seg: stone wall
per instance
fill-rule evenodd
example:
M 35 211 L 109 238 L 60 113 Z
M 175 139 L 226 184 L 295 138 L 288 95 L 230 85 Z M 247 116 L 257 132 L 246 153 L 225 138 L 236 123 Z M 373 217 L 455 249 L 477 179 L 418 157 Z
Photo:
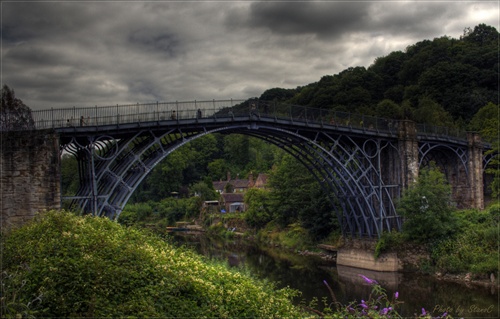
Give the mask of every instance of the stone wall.
M 396 253 L 385 253 L 380 255 L 379 258 L 375 259 L 373 251 L 369 251 L 360 249 L 345 249 L 343 248 L 338 250 L 337 255 L 337 265 L 367 269 L 375 271 L 386 272 L 394 272 L 399 270 L 398 262 L 399 263 Z
M 21 225 L 32 218 L 36 213 L 41 211 L 60 208 L 60 171 L 59 138 L 55 132 L 48 131 L 2 132 L 0 136 L 1 153 L 0 158 L 0 206 L 1 210 L 0 223 L 2 230 Z

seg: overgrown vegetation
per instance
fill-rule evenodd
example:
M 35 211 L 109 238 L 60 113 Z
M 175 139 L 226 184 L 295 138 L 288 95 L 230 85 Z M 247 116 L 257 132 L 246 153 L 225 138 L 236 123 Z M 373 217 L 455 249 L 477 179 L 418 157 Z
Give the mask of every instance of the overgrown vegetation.
M 455 233 L 457 229 L 457 220 L 452 213 L 453 209 L 450 202 L 451 190 L 450 186 L 446 181 L 445 176 L 435 167 L 431 167 L 422 169 L 415 185 L 406 190 L 398 206 L 398 211 L 400 215 L 404 217 L 403 231 L 406 237 L 410 240 L 420 244 L 425 244 L 434 241 L 439 241 Z
M 189 221 L 198 218 L 200 214 L 201 202 L 201 197 L 179 198 L 168 197 L 158 202 L 151 201 L 143 203 L 128 204 L 125 209 L 120 215 L 119 222 L 127 226 L 136 225 L 146 226 L 152 224 L 156 226 L 163 227 L 173 225 L 178 221 Z
M 497 274 L 499 270 L 499 253 L 498 249 L 499 237 L 500 203 L 493 204 L 487 209 L 483 211 L 475 210 L 457 210 L 452 207 L 450 201 L 450 189 L 446 182 L 442 173 L 435 167 L 431 167 L 422 170 L 416 184 L 406 191 L 399 206 L 401 215 L 406 217 L 402 232 L 385 233 L 378 241 L 375 252 L 375 256 L 379 256 L 383 251 L 404 249 L 406 244 L 419 244 L 427 248 L 431 256 L 431 264 L 425 265 L 425 271 L 456 274 L 461 273 L 471 273 L 478 277 L 486 277 L 492 273 Z
M 443 273 L 471 273 L 477 276 L 487 277 L 488 274 L 497 274 L 499 269 L 499 228 L 500 204 L 491 205 L 486 211 L 468 210 L 455 212 L 455 217 L 457 218 L 459 226 L 454 235 L 436 242 L 433 242 L 431 246 L 431 256 L 435 264 L 436 270 Z
M 224 318 L 247 317 L 270 318 L 298 317 L 303 315 L 301 310 L 292 305 L 291 299 L 299 293 L 288 288 L 277 290 L 272 283 L 259 280 L 215 262 L 209 262 L 189 251 L 175 247 L 164 239 L 141 230 L 122 226 L 105 218 L 89 217 L 79 217 L 67 212 L 51 211 L 38 217 L 30 223 L 2 237 L 1 314 L 2 318 L 39 317 L 159 317 Z

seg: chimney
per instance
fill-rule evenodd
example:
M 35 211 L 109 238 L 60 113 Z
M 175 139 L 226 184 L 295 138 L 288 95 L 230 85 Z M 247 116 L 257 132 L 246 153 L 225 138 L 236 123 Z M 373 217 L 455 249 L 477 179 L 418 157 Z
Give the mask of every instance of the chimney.
M 254 185 L 253 177 L 253 173 L 249 173 L 248 178 L 249 183 L 248 181 L 248 183 L 249 187 L 253 187 Z

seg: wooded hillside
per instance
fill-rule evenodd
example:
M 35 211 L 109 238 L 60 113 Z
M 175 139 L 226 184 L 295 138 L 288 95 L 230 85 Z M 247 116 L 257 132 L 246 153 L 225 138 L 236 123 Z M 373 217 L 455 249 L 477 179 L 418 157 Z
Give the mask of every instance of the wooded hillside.
M 435 125 L 452 126 L 456 125 L 464 127 L 479 109 L 489 102 L 498 103 L 498 44 L 499 34 L 494 27 L 482 24 L 472 28 L 467 28 L 459 39 L 444 36 L 430 40 L 424 40 L 408 47 L 404 52 L 396 51 L 386 56 L 378 58 L 367 68 L 361 66 L 349 68 L 335 75 L 325 75 L 317 82 L 293 89 L 272 88 L 263 93 L 259 99 L 285 101 L 295 104 L 327 109 L 396 118 L 406 118 Z

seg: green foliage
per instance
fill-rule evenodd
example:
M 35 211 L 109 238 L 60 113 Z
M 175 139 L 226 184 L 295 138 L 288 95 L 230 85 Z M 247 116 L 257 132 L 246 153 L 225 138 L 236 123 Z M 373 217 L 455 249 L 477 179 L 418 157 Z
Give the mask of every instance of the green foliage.
M 123 217 L 127 224 L 137 222 L 143 221 L 153 213 L 152 203 L 137 203 L 133 204 L 128 204 L 120 215 L 120 221 Z
M 401 119 L 403 116 L 403 108 L 391 100 L 387 99 L 385 99 L 378 103 L 376 108 L 376 112 L 377 116 L 384 117 L 384 118 Z
M 312 241 L 310 236 L 308 230 L 302 227 L 300 223 L 295 223 L 288 225 L 285 232 L 283 232 L 280 241 L 284 247 L 295 250 L 304 250 L 309 249 L 312 245 Z
M 44 216 L 2 238 L 2 293 L 1 316 L 5 318 L 15 318 L 24 316 L 47 317 L 210 317 L 224 318 L 249 317 L 269 318 L 300 317 L 302 312 L 291 304 L 291 299 L 298 293 L 289 289 L 276 290 L 273 284 L 255 279 L 219 264 L 205 261 L 192 252 L 174 247 L 163 239 L 133 228 L 126 228 L 105 218 L 79 217 L 69 213 L 50 211 Z
M 64 195 L 69 196 L 74 196 L 78 190 L 79 184 L 78 167 L 78 163 L 75 157 L 68 154 L 64 154 L 61 158 L 61 190 Z
M 313 249 L 313 239 L 308 230 L 302 227 L 300 223 L 293 223 L 285 227 L 282 227 L 273 220 L 265 225 L 257 234 L 257 240 L 260 242 L 296 251 Z
M 497 204 L 492 206 L 487 210 L 483 211 L 471 210 L 460 211 L 455 213 L 460 226 L 456 235 L 452 237 L 444 239 L 434 244 L 431 250 L 432 256 L 437 268 L 442 272 L 457 273 L 461 273 L 470 272 L 477 275 L 485 275 L 491 273 L 497 273 L 499 269 L 498 261 L 499 257 L 498 244 L 499 240 L 498 233 L 498 211 L 500 206 Z
M 218 198 L 217 192 L 214 189 L 212 181 L 209 178 L 207 181 L 206 177 L 203 181 L 197 183 L 190 187 L 191 192 L 198 195 L 199 196 L 201 201 L 214 200 Z
M 141 225 L 155 223 L 160 223 L 166 225 L 174 225 L 176 221 L 187 220 L 191 220 L 198 217 L 202 201 L 201 197 L 179 198 L 168 197 L 158 202 L 154 202 L 127 204 L 120 215 L 118 220 L 121 224 L 129 226 L 138 224 Z
M 423 97 L 419 102 L 417 109 L 413 112 L 413 119 L 417 122 L 435 126 L 442 126 L 450 128 L 454 126 L 453 120 L 450 114 L 440 105 L 428 97 Z
M 421 169 L 417 182 L 404 192 L 397 209 L 401 216 L 405 218 L 403 229 L 407 237 L 411 240 L 417 243 L 428 244 L 451 235 L 456 229 L 457 222 L 452 213 L 453 210 L 450 204 L 450 200 L 451 188 L 446 182 L 444 175 L 435 167 Z
M 252 227 L 261 228 L 265 225 L 272 220 L 272 215 L 269 209 L 268 204 L 270 193 L 266 190 L 253 188 L 248 190 L 244 196 L 244 200 L 248 210 L 244 214 L 244 218 L 248 225 Z
M 271 190 L 269 201 L 269 211 L 271 211 L 274 219 L 280 226 L 285 227 L 291 224 L 298 222 L 310 232 L 315 239 L 320 239 L 326 237 L 337 225 L 336 217 L 332 211 L 331 204 L 327 196 L 309 171 L 305 169 L 303 165 L 290 155 L 286 154 L 274 168 L 269 177 L 269 183 Z
M 405 240 L 403 233 L 395 231 L 390 232 L 384 232 L 378 240 L 375 248 L 374 257 L 377 258 L 383 253 L 392 249 L 397 249 L 404 244 Z
M 320 108 L 357 113 L 365 113 L 369 110 L 376 110 L 378 116 L 386 116 L 388 110 L 377 105 L 387 99 L 399 105 L 406 103 L 416 109 L 423 98 L 428 98 L 439 106 L 439 116 L 445 115 L 445 122 L 462 120 L 468 123 L 474 114 L 486 103 L 497 100 L 498 86 L 498 31 L 493 27 L 482 24 L 468 30 L 459 40 L 444 36 L 430 40 L 424 40 L 407 47 L 405 52 L 395 51 L 384 57 L 378 57 L 369 68 L 359 67 L 349 68 L 337 74 L 323 76 L 320 81 L 306 85 L 297 89 L 298 93 L 286 102 Z M 439 117 L 430 117 L 422 110 L 418 115 L 421 120 L 441 121 Z M 389 116 L 395 112 L 389 110 Z

